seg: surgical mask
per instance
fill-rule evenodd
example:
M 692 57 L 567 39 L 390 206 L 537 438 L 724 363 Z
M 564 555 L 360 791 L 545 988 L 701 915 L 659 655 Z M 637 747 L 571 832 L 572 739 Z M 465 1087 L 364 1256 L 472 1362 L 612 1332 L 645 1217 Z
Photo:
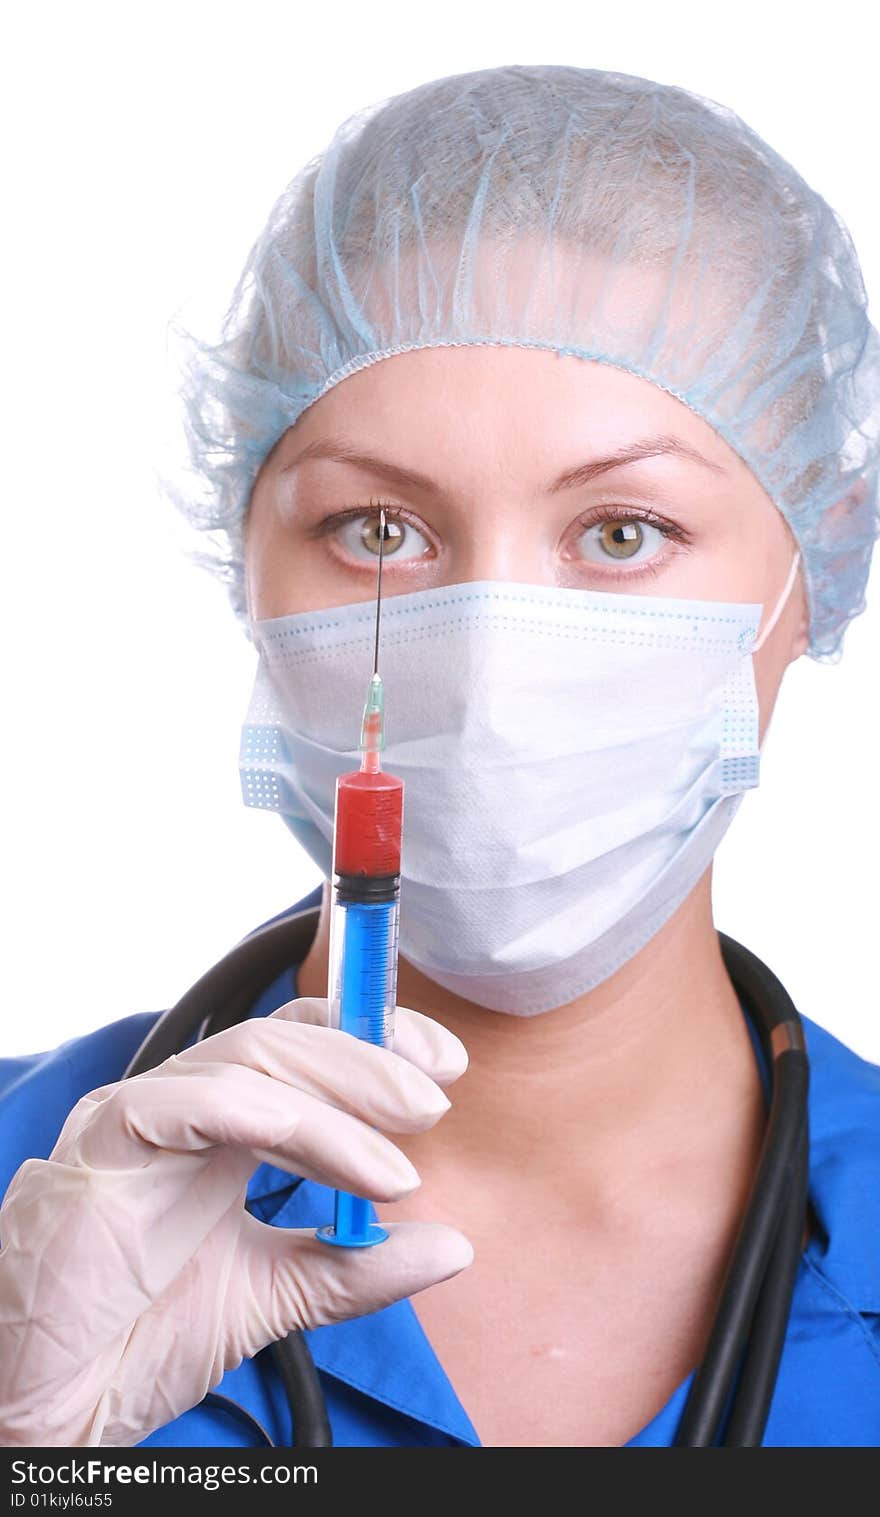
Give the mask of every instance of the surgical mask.
M 796 553 L 782 594 L 758 642 L 762 605 L 677 599 L 486 581 L 395 595 L 382 604 L 380 665 L 385 689 L 387 745 L 383 765 L 405 784 L 399 949 L 404 958 L 445 989 L 489 1009 L 526 1017 L 556 1008 L 599 985 L 637 953 L 674 913 L 702 876 L 747 791 L 759 782 L 759 711 L 752 657 L 774 626 L 790 594 L 798 563 Z M 360 715 L 372 665 L 375 607 L 363 602 L 250 623 L 260 663 L 242 737 L 240 769 L 245 804 L 277 811 L 325 875 L 330 877 L 336 778 L 359 765 Z

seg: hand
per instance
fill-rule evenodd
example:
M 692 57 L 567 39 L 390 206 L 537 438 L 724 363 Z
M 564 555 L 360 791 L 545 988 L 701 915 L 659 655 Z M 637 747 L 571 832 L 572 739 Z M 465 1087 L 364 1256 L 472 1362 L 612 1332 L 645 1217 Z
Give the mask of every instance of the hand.
M 456 1274 L 472 1262 L 472 1247 L 461 1233 L 441 1223 L 386 1223 L 389 1239 L 377 1247 L 347 1250 L 320 1243 L 312 1229 L 283 1229 L 264 1224 L 244 1209 L 249 1176 L 263 1160 L 302 1177 L 379 1202 L 401 1199 L 421 1183 L 411 1163 L 381 1131 L 409 1133 L 430 1129 L 450 1107 L 443 1090 L 465 1071 L 468 1056 L 460 1041 L 432 1018 L 397 1007 L 393 1050 L 374 1047 L 327 1025 L 327 1001 L 308 998 L 222 1031 L 143 1074 L 90 1091 L 72 1108 L 49 1159 L 28 1158 L 14 1175 L 0 1209 L 0 1444 L 131 1447 L 202 1400 L 228 1370 L 293 1329 L 309 1328 L 369 1313 Z

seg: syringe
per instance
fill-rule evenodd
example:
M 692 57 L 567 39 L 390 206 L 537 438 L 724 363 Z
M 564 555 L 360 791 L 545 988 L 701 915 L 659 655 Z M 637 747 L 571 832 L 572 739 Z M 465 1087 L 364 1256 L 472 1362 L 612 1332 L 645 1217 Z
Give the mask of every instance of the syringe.
M 338 778 L 336 788 L 328 985 L 330 1025 L 380 1047 L 390 1048 L 393 1044 L 397 978 L 400 866 L 403 799 L 403 780 L 381 770 L 381 753 L 384 748 L 384 693 L 378 665 L 382 562 L 386 527 L 385 514 L 381 509 L 374 662 L 363 715 L 360 743 L 361 768 Z M 318 1228 L 316 1236 L 326 1243 L 347 1247 L 367 1247 L 384 1241 L 389 1234 L 369 1218 L 370 1202 L 337 1190 L 334 1225 Z

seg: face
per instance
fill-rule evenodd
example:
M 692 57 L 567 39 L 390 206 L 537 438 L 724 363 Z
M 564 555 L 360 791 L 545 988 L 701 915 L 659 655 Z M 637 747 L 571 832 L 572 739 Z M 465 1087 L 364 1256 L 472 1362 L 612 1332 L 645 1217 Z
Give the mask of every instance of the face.
M 350 376 L 308 408 L 267 457 L 253 490 L 245 533 L 248 606 L 252 618 L 261 619 L 374 599 L 379 545 L 379 505 L 385 505 L 387 523 L 383 563 L 383 597 L 477 580 L 499 580 L 642 595 L 764 604 L 762 629 L 783 589 L 796 545 L 787 523 L 743 462 L 703 419 L 656 385 L 608 365 L 532 348 L 473 347 L 424 349 L 392 356 Z M 755 660 L 763 739 L 784 670 L 807 647 L 807 609 L 800 570 L 785 608 Z

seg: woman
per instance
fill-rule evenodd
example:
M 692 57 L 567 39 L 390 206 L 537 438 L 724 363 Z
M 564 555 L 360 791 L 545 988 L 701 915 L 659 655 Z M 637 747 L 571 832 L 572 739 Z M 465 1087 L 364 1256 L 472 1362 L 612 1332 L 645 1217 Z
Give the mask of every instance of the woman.
M 355 706 L 368 677 L 381 508 L 385 514 L 381 659 L 389 701 L 387 765 L 407 786 L 395 1051 L 371 1048 L 327 1026 L 328 886 L 295 906 L 307 926 L 302 957 L 240 1022 L 127 1082 L 121 1075 L 155 1018 L 138 1015 L 7 1069 L 2 1150 L 9 1180 L 0 1215 L 0 1431 L 6 1444 L 235 1444 L 292 1436 L 283 1388 L 265 1347 L 292 1328 L 307 1328 L 337 1444 L 671 1445 L 707 1337 L 762 1149 L 768 1084 L 751 1015 L 727 974 L 711 913 L 712 854 L 750 786 L 785 668 L 801 654 L 833 659 L 862 599 L 876 527 L 880 353 L 847 231 L 827 205 L 729 110 L 670 87 L 598 70 L 512 66 L 435 81 L 350 120 L 280 198 L 241 278 L 217 347 L 192 346 L 185 388 L 192 456 L 210 497 L 180 502 L 203 529 L 261 658 L 241 756 L 246 801 L 275 808 L 330 878 L 334 776 L 353 766 Z M 805 1019 L 810 1064 L 810 1193 L 788 1331 L 765 1444 L 868 1444 L 880 1438 L 880 1070 Z M 335 1186 L 370 1198 L 390 1238 L 376 1249 L 327 1249 L 313 1234 L 331 1219 Z

